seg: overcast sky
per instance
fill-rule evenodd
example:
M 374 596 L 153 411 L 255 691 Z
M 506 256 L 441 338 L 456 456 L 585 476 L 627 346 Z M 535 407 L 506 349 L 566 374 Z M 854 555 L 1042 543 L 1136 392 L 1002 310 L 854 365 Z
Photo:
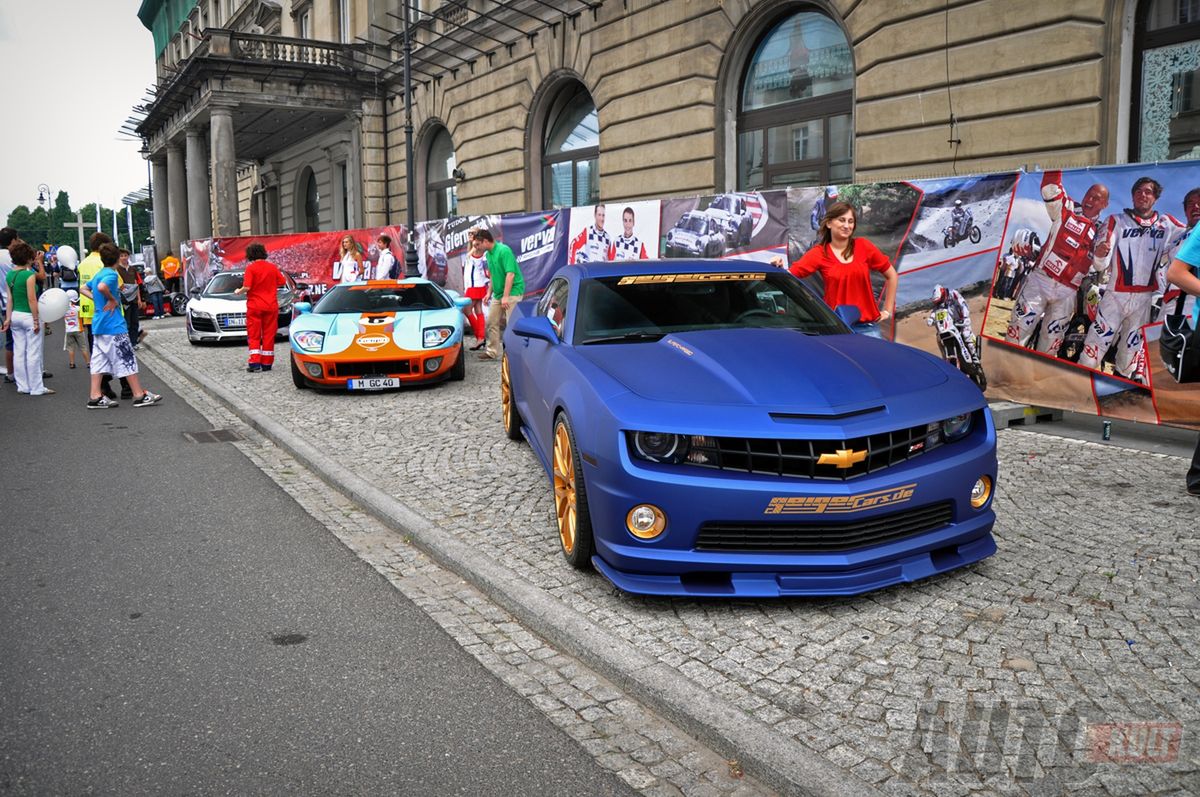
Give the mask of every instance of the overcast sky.
M 140 141 L 123 138 L 118 131 L 154 80 L 155 58 L 152 36 L 136 16 L 141 0 L 0 0 L 0 72 L 7 92 L 0 132 L 3 172 L 0 176 L 0 223 L 19 203 L 35 208 L 39 184 L 48 184 L 53 194 L 66 189 L 75 208 L 97 200 L 106 206 L 119 207 L 122 196 L 146 186 L 149 178 L 146 163 L 139 154 Z

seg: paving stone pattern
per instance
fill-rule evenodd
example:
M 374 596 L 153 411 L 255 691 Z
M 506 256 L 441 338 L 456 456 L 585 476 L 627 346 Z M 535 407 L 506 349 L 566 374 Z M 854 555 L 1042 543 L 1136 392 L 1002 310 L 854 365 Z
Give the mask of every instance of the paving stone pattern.
M 284 344 L 277 348 L 279 366 L 268 374 L 246 374 L 243 348 L 189 346 L 184 335 L 165 332 L 149 340 L 152 352 L 234 391 L 246 405 L 301 433 L 328 455 L 562 602 L 775 731 L 798 742 L 888 794 L 1200 794 L 1200 613 L 1198 504 L 1182 491 L 1185 460 L 1014 429 L 999 432 L 1000 476 L 996 499 L 998 555 L 965 570 L 861 597 L 762 601 L 650 599 L 621 594 L 599 575 L 572 570 L 559 555 L 549 480 L 527 445 L 508 441 L 501 430 L 498 363 L 469 360 L 466 381 L 384 394 L 353 395 L 294 389 Z M 658 779 L 670 776 L 630 752 L 613 755 L 613 766 L 639 762 Z M 398 554 L 395 566 L 417 578 L 425 564 Z M 472 623 L 447 629 L 472 650 Z M 580 717 L 591 706 L 566 704 Z
M 579 662 L 544 642 L 461 578 L 437 565 L 403 538 L 335 490 L 221 404 L 169 368 L 159 367 L 149 379 L 166 382 L 217 429 L 232 429 L 242 438 L 233 444 L 350 549 L 384 576 L 403 594 L 421 608 L 461 646 L 510 688 L 525 698 L 574 739 L 602 766 L 648 797 L 756 797 L 775 793 L 742 772 L 740 762 L 723 758 L 629 698 L 626 693 Z M 156 362 L 156 353 L 145 351 L 142 358 L 144 365 Z

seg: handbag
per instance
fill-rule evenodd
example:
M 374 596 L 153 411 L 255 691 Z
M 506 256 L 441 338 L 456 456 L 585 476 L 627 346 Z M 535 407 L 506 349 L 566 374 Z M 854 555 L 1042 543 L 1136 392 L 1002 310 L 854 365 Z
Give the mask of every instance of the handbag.
M 1191 326 L 1183 311 L 1184 300 L 1181 296 L 1173 313 L 1165 317 L 1159 339 L 1161 357 L 1167 370 L 1178 383 L 1200 382 L 1200 335 Z

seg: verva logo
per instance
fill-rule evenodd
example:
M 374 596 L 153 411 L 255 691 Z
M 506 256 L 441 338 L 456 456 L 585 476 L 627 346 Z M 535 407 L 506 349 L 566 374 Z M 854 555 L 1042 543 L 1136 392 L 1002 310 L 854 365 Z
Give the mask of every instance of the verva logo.
M 388 338 L 383 335 L 364 335 L 357 338 L 355 342 L 359 346 L 368 350 L 373 351 L 383 346 L 388 342 Z

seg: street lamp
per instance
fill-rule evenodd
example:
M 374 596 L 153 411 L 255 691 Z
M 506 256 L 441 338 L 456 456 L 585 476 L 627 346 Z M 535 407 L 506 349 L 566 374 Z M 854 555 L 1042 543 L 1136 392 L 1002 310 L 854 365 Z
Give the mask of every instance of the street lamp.
M 47 184 L 42 183 L 38 185 L 38 189 L 39 193 L 37 201 L 40 207 L 45 202 L 47 211 L 51 209 L 53 202 L 51 195 L 51 190 Z

